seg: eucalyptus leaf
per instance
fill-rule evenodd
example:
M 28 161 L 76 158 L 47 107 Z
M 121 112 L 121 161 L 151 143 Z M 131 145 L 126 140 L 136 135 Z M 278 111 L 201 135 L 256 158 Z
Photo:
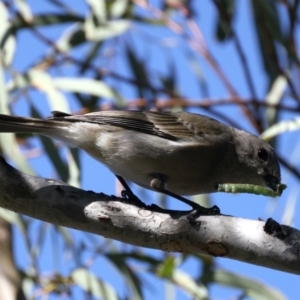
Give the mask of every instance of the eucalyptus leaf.
M 57 77 L 53 79 L 55 86 L 55 87 L 62 90 L 71 92 L 84 93 L 106 98 L 114 98 L 115 94 L 113 90 L 105 83 L 104 82 L 92 79 L 84 78 L 75 78 L 61 77 Z
M 47 95 L 50 108 L 53 110 L 64 111 L 62 112 L 70 113 L 70 108 L 67 100 L 63 93 L 61 93 L 55 84 L 55 80 L 47 73 L 40 70 L 35 69 L 31 69 L 28 74 L 30 81 L 31 85 L 38 89 L 42 91 Z
M 167 278 L 172 276 L 177 264 L 176 263 L 176 258 L 173 256 L 168 256 L 163 262 L 161 266 L 159 266 L 157 273 L 157 275 L 161 277 L 165 277 Z
M 122 16 L 125 12 L 130 4 L 129 1 L 130 0 L 114 0 L 110 7 L 110 15 L 114 18 L 118 18 Z
M 22 171 L 31 175 L 35 175 L 35 173 L 28 163 L 24 156 L 21 152 L 15 136 L 15 134 L 10 133 L 0 134 L 0 142 L 2 149 L 8 158 L 15 163 L 18 168 Z M 10 111 L 8 107 L 9 103 L 9 99 L 6 91 L 4 78 L 3 69 L 1 58 L 1 51 L 0 54 L 0 114 L 10 114 Z
M 173 272 L 170 276 L 166 277 L 166 278 L 178 287 L 182 289 L 190 295 L 192 299 L 203 299 L 201 300 L 207 299 L 208 295 L 208 292 L 206 287 L 202 284 L 197 282 L 187 273 L 181 270 L 177 269 L 173 271 Z
M 143 299 L 142 289 L 141 284 L 140 277 L 138 277 L 136 273 L 132 270 L 125 259 L 128 257 L 126 254 L 118 253 L 107 253 L 109 254 L 105 254 L 105 255 L 109 260 L 120 272 L 126 282 L 128 286 L 131 290 L 133 297 L 133 299 L 139 300 Z
M 3 60 L 5 65 L 10 65 L 13 59 L 15 53 L 16 43 L 15 36 L 11 34 L 10 29 L 11 23 L 10 25 L 9 15 L 7 10 L 5 6 L 1 1 L 0 4 L 0 59 Z
M 288 226 L 292 226 L 295 220 L 295 218 L 297 215 L 297 207 L 299 196 L 299 190 L 298 188 L 294 188 L 291 192 L 289 196 L 285 202 L 286 202 L 285 207 L 282 214 L 282 219 L 281 223 L 286 225 Z
M 3 208 L 0 208 L 0 218 L 2 218 L 13 225 L 16 225 L 19 229 L 21 233 L 25 235 L 26 233 L 26 225 L 23 221 L 19 214 L 12 211 L 7 210 Z
M 28 27 L 32 26 L 36 27 L 37 26 L 41 26 L 56 25 L 68 23 L 77 22 L 83 23 L 84 22 L 84 18 L 80 16 L 72 14 L 54 14 L 48 13 L 46 14 L 35 14 L 33 19 L 31 23 L 27 23 L 21 18 L 17 15 L 11 20 L 12 24 L 12 27 L 13 31 L 16 31 L 28 28 Z
M 72 48 L 76 46 L 78 46 L 86 42 L 86 38 L 83 26 L 82 24 L 78 22 L 73 24 L 65 30 L 57 41 L 56 43 L 56 47 L 58 48 L 60 52 L 68 53 L 68 51 Z
M 92 23 L 95 24 L 94 19 L 95 17 L 97 25 L 103 24 L 106 22 L 107 18 L 106 9 L 105 0 L 86 0 L 87 4 L 90 6 L 91 10 L 89 17 Z
M 33 290 L 36 285 L 36 282 L 33 276 L 24 276 L 23 280 L 22 281 L 22 289 L 24 292 L 27 300 L 28 299 L 32 299 L 32 294 Z
M 32 22 L 34 18 L 31 11 L 30 6 L 25 2 L 27 1 L 21 0 L 14 0 L 14 3 L 18 9 L 19 12 L 24 20 L 28 23 L 32 23 Z
M 265 98 L 267 104 L 275 105 L 279 104 L 285 90 L 286 90 L 288 83 L 286 77 L 282 75 L 279 75 L 274 81 L 268 93 Z M 277 109 L 272 107 L 268 107 L 266 111 L 266 114 L 268 122 L 268 126 L 272 125 L 276 122 L 277 118 Z
M 72 152 L 67 147 L 67 162 L 69 174 L 68 182 L 67 183 L 78 188 L 80 188 L 80 170 L 78 165 L 76 161 L 73 157 Z
M 103 281 L 96 277 L 93 273 L 86 269 L 82 268 L 79 268 L 74 271 L 71 275 L 73 282 L 79 286 L 84 290 L 89 293 L 94 297 L 98 299 L 114 300 L 118 300 L 117 294 L 114 288 L 109 284 Z
M 244 277 L 239 274 L 238 275 L 228 271 L 217 269 L 213 274 L 213 278 L 212 282 L 218 283 L 226 286 L 240 288 L 244 290 L 246 295 L 252 299 L 263 300 L 287 300 L 280 292 L 273 288 L 267 286 L 259 282 L 248 277 Z
M 88 23 L 88 27 L 85 27 L 85 31 L 86 33 L 87 39 L 95 41 L 100 41 L 115 37 L 124 33 L 130 28 L 131 22 L 130 20 L 126 20 L 122 19 L 124 20 L 117 20 L 107 21 L 106 25 L 91 29 L 89 24 Z
M 284 120 L 277 123 L 270 127 L 261 134 L 260 137 L 265 140 L 269 140 L 278 135 L 287 132 L 292 131 L 296 131 L 300 129 L 300 117 L 297 117 L 291 120 Z

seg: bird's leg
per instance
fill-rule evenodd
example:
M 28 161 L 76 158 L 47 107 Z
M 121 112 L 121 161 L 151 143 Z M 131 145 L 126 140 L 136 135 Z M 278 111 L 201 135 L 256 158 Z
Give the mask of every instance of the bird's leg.
M 118 175 L 115 175 L 122 185 L 126 189 L 121 192 L 122 198 L 123 198 L 127 201 L 131 202 L 137 206 L 143 208 L 147 207 L 146 206 L 146 204 L 141 201 L 132 191 L 127 183 L 124 179 L 124 178 Z
M 174 210 L 170 210 L 162 208 L 154 204 L 148 205 L 144 204 L 132 191 L 127 183 L 124 179 L 124 178 L 118 175 L 115 175 L 125 189 L 121 192 L 122 198 L 123 198 L 127 201 L 132 203 L 132 204 L 136 205 L 141 208 L 146 208 L 151 210 L 152 211 L 162 213 L 170 214 L 175 212 Z
M 193 210 L 189 214 L 187 217 L 190 222 L 194 222 L 197 217 L 201 215 L 216 215 L 220 214 L 220 209 L 216 206 L 210 207 L 212 208 L 207 208 L 203 207 L 196 203 L 181 196 L 171 192 L 165 189 L 164 186 L 166 181 L 164 176 L 160 174 L 156 174 L 154 178 L 152 179 L 150 184 L 153 189 L 159 192 L 163 193 L 181 201 L 191 206 Z M 174 210 L 165 209 L 153 204 L 149 206 L 142 202 L 131 190 L 129 186 L 122 176 L 116 175 L 116 176 L 125 189 L 122 192 L 122 197 L 127 201 L 141 208 L 148 208 L 153 211 L 163 213 L 174 213 Z
M 220 213 L 220 209 L 216 206 L 214 204 L 214 206 L 210 208 L 206 208 L 202 206 L 197 203 L 187 199 L 183 197 L 165 189 L 166 178 L 164 175 L 160 174 L 154 174 L 155 177 L 151 180 L 150 185 L 153 189 L 157 191 L 172 197 L 179 200 L 192 207 L 193 210 L 189 216 L 189 219 L 193 219 L 200 215 L 219 215 Z

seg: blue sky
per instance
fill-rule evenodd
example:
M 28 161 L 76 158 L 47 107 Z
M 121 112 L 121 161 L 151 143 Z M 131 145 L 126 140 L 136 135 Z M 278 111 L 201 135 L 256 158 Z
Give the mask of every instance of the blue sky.
M 199 98 L 199 84 L 194 78 L 189 66 L 186 62 L 185 51 L 180 47 L 170 48 L 163 53 L 155 43 L 149 42 L 144 38 L 145 34 L 160 37 L 152 40 L 174 39 L 175 35 L 168 30 L 141 28 L 136 25 L 130 31 L 128 40 L 134 44 L 141 59 L 149 59 L 150 70 L 154 73 L 158 70 L 163 73 L 171 60 L 175 61 L 175 71 L 179 84 L 177 88 L 180 93 L 188 98 Z M 283 183 L 288 183 L 288 189 L 283 196 L 275 200 L 260 196 L 215 194 L 211 196 L 213 202 L 221 208 L 222 213 L 244 218 L 255 219 L 272 217 L 281 222 L 287 201 L 294 195 L 298 196 L 295 190 L 299 183 L 283 168 L 282 173 Z M 241 96 L 249 97 L 250 93 L 246 83 L 239 59 L 232 43 L 221 44 L 215 39 L 213 31 L 216 13 L 210 1 L 202 0 L 196 7 L 198 14 L 197 20 L 205 38 L 209 48 L 230 80 Z M 279 290 L 289 299 L 297 299 L 300 292 L 299 280 L 298 276 L 223 258 L 216 258 L 217 266 L 236 273 L 256 279 Z M 258 47 L 251 23 L 249 1 L 238 1 L 238 13 L 235 21 L 237 33 L 241 39 L 255 84 L 258 96 L 262 98 L 267 94 L 267 82 L 258 51 Z M 56 270 L 66 274 L 73 264 L 74 253 L 64 248 L 62 238 L 56 235 L 52 226 L 45 226 L 44 236 L 46 243 L 40 253 L 39 266 L 43 273 L 50 273 Z M 116 194 L 116 181 L 114 175 L 103 166 L 97 163 L 85 153 L 81 153 L 82 173 L 82 188 L 87 190 L 102 191 L 107 194 Z M 23 71 L 45 52 L 47 47 L 32 36 L 29 30 L 24 30 L 18 37 L 18 46 L 13 64 L 14 70 Z M 208 97 L 217 98 L 223 98 L 229 96 L 228 92 L 211 68 L 202 57 L 197 57 L 198 66 L 203 74 L 208 88 Z M 122 291 L 126 288 L 114 269 L 105 258 L 99 256 L 91 267 L 94 272 L 107 281 L 115 285 L 117 290 Z M 294 132 L 283 135 L 279 139 L 279 153 L 283 156 L 299 162 L 295 154 L 297 150 L 299 133 Z M 41 157 L 30 160 L 30 164 L 41 177 L 55 177 L 51 164 L 47 158 Z M 143 275 L 154 289 L 146 289 L 145 299 L 152 299 L 163 295 L 164 283 L 150 275 Z M 212 285 L 210 289 L 210 296 L 215 299 L 225 299 L 239 295 L 239 290 Z M 34 91 L 29 91 L 30 95 L 34 103 L 45 117 L 50 115 L 50 109 L 44 94 Z M 18 264 L 25 267 L 28 262 L 24 257 L 24 245 L 16 229 L 15 243 L 17 243 L 16 254 Z M 66 26 L 53 26 L 47 29 L 38 29 L 44 34 L 53 40 L 57 40 Z M 27 1 L 33 12 L 43 12 L 53 9 L 46 1 Z M 114 49 L 119 53 L 116 61 L 118 73 L 131 77 L 131 73 L 123 61 L 121 49 Z M 21 115 L 29 115 L 28 104 L 26 98 L 21 98 L 14 106 L 14 113 Z M 197 276 L 200 266 L 196 264 L 194 259 L 188 259 L 181 268 L 192 275 Z M 93 247 L 90 236 L 71 229 L 70 233 L 75 244 L 83 240 Z M 121 83 L 117 86 L 124 99 L 137 97 L 132 87 Z M 217 108 L 234 119 L 243 117 L 238 109 L 228 106 Z M 32 239 L 38 243 L 38 221 L 34 221 L 30 230 Z M 82 1 L 75 1 L 79 5 L 73 8 L 84 15 L 86 11 L 86 4 Z M 142 194 L 149 198 L 149 203 L 157 200 L 157 194 L 147 191 Z M 67 95 L 72 110 L 77 110 L 79 106 L 72 96 Z M 177 288 L 175 299 L 189 299 L 184 293 Z M 238 122 L 244 129 L 256 133 L 248 122 Z M 174 200 L 167 200 L 171 208 L 185 208 Z M 81 47 L 72 54 L 79 57 L 86 51 L 86 47 Z M 55 76 L 73 75 L 71 68 L 60 74 L 51 74 Z M 144 250 L 160 258 L 161 252 L 154 250 Z M 288 119 L 296 115 L 289 113 L 283 113 L 280 118 Z M 299 218 L 295 216 L 293 226 L 299 229 Z M 39 140 L 32 140 L 33 145 L 40 146 Z M 136 192 L 140 194 L 140 188 L 133 187 Z M 107 83 L 116 84 L 113 79 Z M 102 243 L 97 239 L 98 247 Z M 201 113 L 208 114 L 203 109 Z M 121 246 L 126 247 L 130 250 L 131 246 Z M 67 261 L 68 267 L 64 268 Z

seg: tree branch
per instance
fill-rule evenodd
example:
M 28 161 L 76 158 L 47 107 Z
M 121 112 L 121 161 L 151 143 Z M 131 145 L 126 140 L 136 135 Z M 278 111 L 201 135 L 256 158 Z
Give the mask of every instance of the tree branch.
M 1 157 L 0 162 L 0 206 L 7 209 L 38 219 L 55 224 L 97 234 L 102 236 L 138 246 L 173 252 L 195 253 L 226 257 L 250 263 L 296 274 L 300 274 L 300 231 L 286 226 L 285 235 L 280 237 L 265 233 L 264 228 L 265 222 L 261 221 L 247 220 L 229 216 L 199 216 L 197 224 L 192 224 L 186 219 L 187 212 L 174 211 L 174 213 L 168 214 L 159 213 L 133 206 L 116 197 L 82 190 L 68 185 L 61 181 L 30 176 L 15 169 L 8 164 Z

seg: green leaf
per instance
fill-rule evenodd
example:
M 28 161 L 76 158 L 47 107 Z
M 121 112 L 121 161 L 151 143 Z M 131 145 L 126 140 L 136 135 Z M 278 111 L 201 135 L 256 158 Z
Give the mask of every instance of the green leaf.
M 80 171 L 79 166 L 77 162 L 74 158 L 72 153 L 68 147 L 67 152 L 67 162 L 69 174 L 68 182 L 67 183 L 78 188 L 80 188 Z
M 56 47 L 62 52 L 66 53 L 72 48 L 83 44 L 87 41 L 86 38 L 84 30 L 82 24 L 78 23 L 74 25 L 65 30 L 56 43 Z M 55 56 L 55 53 L 51 54 Z
M 110 6 L 109 10 L 110 14 L 113 18 L 118 18 L 122 16 L 125 13 L 129 6 L 130 5 L 129 0 L 115 0 Z
M 7 80 L 6 86 L 6 90 L 9 94 L 10 93 L 17 91 L 18 89 L 22 89 L 27 87 L 30 83 L 28 76 L 26 74 L 22 74 L 18 73 L 17 75 L 16 73 L 12 80 L 8 81 Z
M 28 246 L 29 249 L 30 247 L 30 253 L 32 261 L 34 261 L 39 257 L 42 250 L 45 245 L 45 236 L 49 234 L 49 228 L 50 228 L 49 224 L 44 222 L 40 222 L 38 227 L 35 232 L 35 239 L 36 239 L 34 244 L 29 242 L 30 241 L 27 242 Z
M 84 64 L 80 67 L 79 71 L 81 75 L 82 74 L 87 70 L 89 70 L 89 69 L 92 64 L 94 59 L 97 59 L 97 57 L 103 44 L 103 42 L 101 41 L 99 42 L 95 42 L 91 44 L 89 50 L 86 55 L 84 59 Z M 98 72 L 97 77 L 101 77 L 101 76 Z
M 60 177 L 63 181 L 67 181 L 69 178 L 69 171 L 68 166 L 62 159 L 58 152 L 58 149 L 53 140 L 47 137 L 45 137 L 41 135 L 39 135 L 39 137 L 48 156 L 48 157 L 51 161 L 56 171 L 59 175 Z M 42 117 L 39 113 L 35 108 L 36 107 L 32 106 L 30 108 L 31 112 L 31 116 L 35 118 L 42 118 Z
M 194 202 L 195 202 L 202 206 L 206 207 L 210 207 L 211 205 L 211 199 L 209 195 L 207 194 L 198 194 L 200 195 L 196 195 L 192 196 L 191 200 Z
M 21 233 L 25 236 L 27 233 L 27 228 L 26 224 L 20 216 L 21 215 L 12 211 L 7 210 L 3 208 L 0 208 L 0 217 L 2 218 L 13 225 L 16 225 L 19 229 Z
M 199 283 L 198 283 L 187 273 L 180 270 L 176 270 L 173 274 L 172 278 L 172 282 L 173 282 L 187 292 L 194 298 L 192 299 L 207 299 L 208 297 L 208 293 L 207 289 L 203 284 Z
M 165 56 L 165 60 L 168 61 L 168 65 L 167 70 L 168 68 L 168 74 L 162 75 L 159 78 L 164 88 L 174 95 L 178 95 L 178 97 L 180 97 L 178 92 L 177 91 L 177 82 L 178 82 L 176 74 L 176 70 L 175 61 L 170 59 L 170 56 L 168 51 Z
M 213 272 L 212 282 L 218 283 L 226 286 L 239 288 L 244 290 L 246 295 L 252 299 L 263 300 L 284 300 L 286 299 L 280 292 L 273 288 L 267 286 L 259 282 L 248 277 L 244 277 L 238 274 L 239 275 L 223 270 L 218 269 Z
M 1 1 L 0 3 L 0 60 L 4 60 L 4 64 L 7 66 L 11 64 L 12 61 L 15 53 L 16 43 L 15 36 L 11 34 L 10 27 L 9 15 L 7 10 L 5 6 Z
M 35 14 L 31 24 L 24 22 L 24 20 L 17 15 L 12 19 L 12 29 L 13 31 L 17 31 L 21 29 L 25 29 L 31 26 L 35 27 L 36 26 L 45 26 L 58 24 L 69 23 L 73 23 L 78 22 L 83 23 L 85 19 L 81 17 L 73 14 Z
M 134 76 L 136 81 L 138 82 L 137 87 L 140 99 L 144 97 L 143 93 L 144 89 L 150 86 L 149 79 L 146 69 L 145 63 L 141 60 L 137 58 L 136 54 L 134 53 L 130 47 L 126 47 L 126 52 L 129 65 Z
M 10 160 L 14 162 L 19 169 L 24 172 L 31 175 L 35 175 L 35 173 L 28 163 L 24 156 L 21 152 L 15 136 L 15 134 L 10 133 L 0 134 L 0 143 L 3 151 Z M 2 65 L 1 54 L 0 57 L 0 113 L 5 114 L 10 114 L 9 107 L 8 109 L 9 101 L 8 96 L 6 90 Z
M 169 255 L 162 264 L 155 269 L 154 267 L 153 270 L 156 270 L 156 275 L 160 277 L 164 278 L 168 280 L 176 286 L 181 288 L 192 296 L 193 299 L 207 299 L 208 294 L 207 292 L 207 288 L 202 284 L 197 283 L 190 275 L 176 268 L 178 264 L 178 259 L 174 256 Z
M 62 160 L 60 154 L 59 156 L 58 150 L 55 144 L 52 139 L 43 136 L 39 136 L 40 139 L 48 156 L 53 164 L 60 177 L 63 181 L 67 181 L 72 186 L 80 187 L 80 176 L 78 154 L 79 149 L 75 148 L 75 152 L 68 148 L 66 149 L 67 153 L 67 163 L 63 160 Z M 36 118 L 42 118 L 38 111 L 36 110 L 34 106 L 31 106 L 31 115 Z M 76 156 L 75 160 L 74 154 Z
M 297 117 L 291 120 L 287 120 L 281 121 L 275 124 L 263 132 L 260 136 L 261 138 L 265 140 L 269 140 L 274 137 L 280 134 L 290 131 L 296 131 L 300 129 L 300 117 Z
M 47 73 L 40 70 L 35 69 L 31 69 L 28 73 L 28 77 L 31 85 L 40 90 L 46 93 L 51 110 L 56 110 L 68 113 L 70 113 L 70 109 L 69 106 L 68 101 L 64 95 L 58 89 L 55 84 L 55 80 Z
M 233 0 L 223 0 L 219 1 L 213 1 L 216 6 L 218 10 L 219 15 L 217 19 L 216 28 L 216 34 L 215 34 L 219 41 L 224 41 L 229 40 L 232 36 L 232 29 L 231 29 L 235 11 L 235 1 Z
M 55 87 L 66 91 L 73 92 L 84 93 L 106 98 L 115 98 L 115 92 L 105 83 L 104 82 L 92 79 L 84 78 L 75 78 L 61 77 L 57 77 L 53 79 L 55 86 Z
M 70 247 L 75 247 L 75 244 L 73 238 L 70 233 L 69 229 L 65 227 L 61 226 L 56 226 L 57 231 L 61 234 L 63 238 L 65 243 Z
M 204 97 L 209 97 L 209 91 L 208 84 L 205 72 L 203 70 L 201 67 L 201 64 L 199 64 L 198 58 L 195 54 L 195 53 L 189 51 L 186 55 L 186 57 L 188 64 L 194 75 L 197 83 L 201 92 Z
M 18 143 L 16 139 L 15 134 L 11 133 L 0 134 L 0 141 L 1 147 L 6 156 L 7 157 L 16 164 L 16 167 L 20 170 L 28 174 L 32 175 L 36 175 L 35 171 L 31 168 L 26 159 L 20 150 L 19 147 Z M 4 112 L 0 110 L 0 114 Z
M 158 276 L 168 278 L 172 276 L 177 264 L 176 263 L 176 257 L 174 256 L 168 256 L 164 261 L 162 264 L 158 269 L 157 274 Z
M 32 22 L 34 18 L 31 11 L 30 6 L 25 2 L 27 1 L 21 0 L 14 0 L 14 3 L 18 9 L 19 12 L 23 19 L 28 23 L 32 23 Z
M 297 216 L 297 210 L 298 198 L 299 194 L 298 187 L 294 188 L 292 188 L 292 190 L 289 196 L 285 201 L 285 207 L 282 213 L 282 219 L 281 223 L 286 225 L 288 226 L 292 226 L 295 224 L 293 224 L 295 220 L 295 216 Z
M 275 105 L 279 104 L 286 89 L 288 84 L 286 77 L 282 75 L 279 75 L 274 81 L 268 93 L 265 98 L 266 98 L 266 103 L 268 104 Z M 268 107 L 266 111 L 267 120 L 268 122 L 268 126 L 272 125 L 276 122 L 277 118 L 277 110 L 276 108 Z
M 67 182 L 69 178 L 69 170 L 68 166 L 64 160 L 63 160 L 59 154 L 58 149 L 54 141 L 50 138 L 39 135 L 39 137 L 47 154 L 59 176 L 63 181 Z
M 105 26 L 107 17 L 106 14 L 106 9 L 105 2 L 102 0 L 86 0 L 91 9 L 90 13 L 87 16 L 84 24 L 85 34 L 88 39 L 92 39 L 95 35 L 96 30 L 101 26 Z
M 190 275 L 185 272 L 181 270 L 176 269 L 169 275 L 165 277 L 163 275 L 162 277 L 167 279 L 171 282 L 176 286 L 179 287 L 185 291 L 189 294 L 190 294 L 193 299 L 207 299 L 208 295 L 208 292 L 206 287 L 202 284 L 196 282 Z
M 24 88 L 28 86 L 31 86 L 45 93 L 48 99 L 49 105 L 52 110 L 57 110 L 65 112 L 70 113 L 69 103 L 63 93 L 61 93 L 55 85 L 53 78 L 47 73 L 33 68 L 28 71 L 28 73 L 22 74 L 17 74 L 14 78 L 14 80 L 7 83 L 7 91 L 11 92 L 16 89 L 20 88 Z
M 128 265 L 125 259 L 129 256 L 125 254 L 115 253 L 108 253 L 110 254 L 105 254 L 105 255 L 114 265 L 120 272 L 125 279 L 128 285 L 132 292 L 133 296 L 132 298 L 137 300 L 142 299 L 143 299 L 143 297 L 140 279 L 132 270 Z
M 36 277 L 30 276 L 31 274 L 27 276 L 26 275 L 28 274 L 24 273 L 27 274 L 23 277 L 22 284 L 22 289 L 24 292 L 27 300 L 28 299 L 32 299 L 32 295 L 34 288 L 36 285 Z
M 126 20 L 122 19 L 123 20 L 117 20 L 109 21 L 103 26 L 96 27 L 92 27 L 91 23 L 90 22 L 86 23 L 85 24 L 84 28 L 86 36 L 88 40 L 96 41 L 100 41 L 115 37 L 124 33 L 130 28 L 131 22 L 130 20 Z
M 150 264 L 152 266 L 156 266 L 160 264 L 161 264 L 161 260 L 156 259 L 151 256 L 146 255 L 142 253 L 132 252 L 128 253 L 127 252 L 123 253 L 112 253 L 108 254 L 108 257 L 111 258 L 118 260 L 133 259 L 142 262 Z
M 117 294 L 114 288 L 109 284 L 103 281 L 96 277 L 93 273 L 86 269 L 82 268 L 79 268 L 74 271 L 73 271 L 71 275 L 73 282 L 79 286 L 85 291 L 89 293 L 94 297 L 98 299 L 113 300 L 118 300 Z
M 280 42 L 283 46 L 284 40 L 281 32 L 280 17 L 277 12 L 276 7 L 276 1 L 256 0 L 252 0 L 253 21 L 256 27 L 255 34 L 256 32 L 259 43 L 260 51 L 265 69 L 271 83 L 280 73 L 278 66 L 279 66 L 279 62 L 276 42 Z
M 86 0 L 87 4 L 90 6 L 91 10 L 90 16 L 88 17 L 92 23 L 96 25 L 105 24 L 107 17 L 106 12 L 106 8 L 105 1 L 103 0 Z
M 144 24 L 149 25 L 155 25 L 162 26 L 166 26 L 167 23 L 165 19 L 163 18 L 158 18 L 160 19 L 155 18 L 151 18 L 143 17 L 136 15 L 134 15 L 131 17 L 133 21 Z

